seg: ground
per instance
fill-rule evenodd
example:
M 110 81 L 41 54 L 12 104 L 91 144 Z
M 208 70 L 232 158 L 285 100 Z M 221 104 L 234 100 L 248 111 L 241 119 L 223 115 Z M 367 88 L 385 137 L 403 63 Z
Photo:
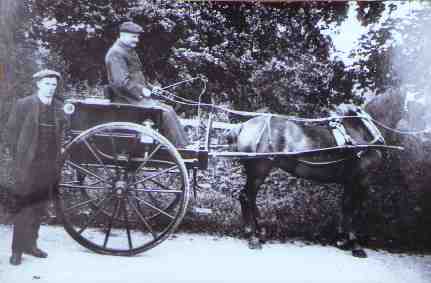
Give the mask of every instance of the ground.
M 349 253 L 330 246 L 310 245 L 297 241 L 286 243 L 268 243 L 261 251 L 249 250 L 243 240 L 232 238 L 193 234 L 177 234 L 146 253 L 132 257 L 121 257 L 98 255 L 80 246 L 69 237 L 61 227 L 41 226 L 40 246 L 50 253 L 48 259 L 39 259 L 29 256 L 24 256 L 22 266 L 12 266 L 7 262 L 10 255 L 11 225 L 0 225 L 0 283 L 48 282 L 52 283 L 99 282 L 234 282 L 332 282 L 395 283 L 399 282 L 420 283 L 431 282 L 431 255 L 418 255 L 392 254 L 382 251 L 367 250 L 370 258 L 364 259 L 353 258 Z

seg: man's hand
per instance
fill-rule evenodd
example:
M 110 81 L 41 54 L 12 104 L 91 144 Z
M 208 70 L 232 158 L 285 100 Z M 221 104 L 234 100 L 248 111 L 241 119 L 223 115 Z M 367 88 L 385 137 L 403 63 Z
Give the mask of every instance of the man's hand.
M 151 97 L 152 92 L 148 89 L 146 88 L 142 88 L 142 96 L 147 98 Z

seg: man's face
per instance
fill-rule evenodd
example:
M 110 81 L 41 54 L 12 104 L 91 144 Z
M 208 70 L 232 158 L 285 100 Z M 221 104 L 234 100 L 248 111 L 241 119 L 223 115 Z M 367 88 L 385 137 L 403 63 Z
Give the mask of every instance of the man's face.
M 54 96 L 57 86 L 57 78 L 53 77 L 47 77 L 40 79 L 37 83 L 38 90 L 40 95 L 46 98 L 52 99 L 53 95 Z
M 120 34 L 120 39 L 123 43 L 132 48 L 135 48 L 137 45 L 139 41 L 139 34 L 134 33 L 122 32 Z

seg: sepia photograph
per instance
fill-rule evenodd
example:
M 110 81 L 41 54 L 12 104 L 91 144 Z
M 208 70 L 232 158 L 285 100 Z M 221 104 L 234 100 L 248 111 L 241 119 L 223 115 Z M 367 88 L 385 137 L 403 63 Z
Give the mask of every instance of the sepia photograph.
M 431 103 L 431 1 L 419 0 L 378 1 L 310 0 L 0 0 L 0 283 L 155 282 L 281 282 L 427 283 L 431 281 L 431 170 L 431 116 L 426 109 Z

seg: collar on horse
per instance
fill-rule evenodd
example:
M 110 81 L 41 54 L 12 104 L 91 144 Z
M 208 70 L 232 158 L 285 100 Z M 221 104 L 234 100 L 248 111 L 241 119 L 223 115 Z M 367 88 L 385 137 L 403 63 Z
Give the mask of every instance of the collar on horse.
M 370 144 L 385 144 L 385 140 L 379 129 L 377 127 L 372 121 L 372 119 L 370 115 L 362 109 L 356 106 L 355 112 L 358 118 L 366 129 L 372 138 Z M 337 117 L 333 117 L 328 123 L 331 129 L 332 129 L 332 133 L 335 139 L 338 146 L 347 145 L 352 145 L 356 143 L 352 138 L 347 132 L 343 124 L 343 118 Z

